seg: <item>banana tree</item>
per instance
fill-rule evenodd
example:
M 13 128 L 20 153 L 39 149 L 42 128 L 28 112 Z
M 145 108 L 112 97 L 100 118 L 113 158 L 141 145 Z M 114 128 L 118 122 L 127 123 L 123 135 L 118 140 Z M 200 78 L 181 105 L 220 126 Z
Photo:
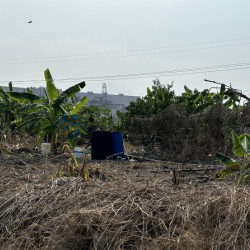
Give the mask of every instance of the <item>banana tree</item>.
M 16 102 L 9 97 L 7 93 L 2 86 L 1 88 L 0 86 L 0 125 L 2 125 L 8 123 L 8 122 L 13 121 L 14 113 L 14 109 L 13 104 Z M 10 81 L 9 86 L 9 91 L 12 91 L 12 84 Z
M 250 135 L 243 134 L 238 137 L 234 131 L 232 131 L 232 137 L 233 143 L 234 155 L 241 158 L 242 159 L 237 161 L 227 156 L 221 154 L 217 154 L 215 155 L 217 159 L 217 160 L 224 164 L 227 168 L 216 175 L 217 179 L 221 180 L 222 179 L 227 175 L 237 172 L 238 172 L 239 175 L 237 183 L 240 184 L 244 184 L 244 182 L 248 179 L 250 179 L 250 165 L 248 161 L 247 163 L 247 160 L 250 155 Z
M 44 97 L 37 96 L 31 93 L 22 92 L 8 92 L 9 96 L 15 100 L 16 100 L 24 105 L 17 109 L 17 113 L 24 115 L 17 129 L 21 129 L 34 126 L 39 127 L 40 141 L 45 140 L 52 144 L 52 151 L 55 152 L 56 148 L 58 134 L 56 125 L 58 118 L 62 115 L 68 113 L 64 110 L 63 105 L 70 99 L 76 98 L 75 94 L 85 87 L 85 82 L 79 83 L 67 89 L 59 95 L 59 91 L 55 85 L 49 69 L 44 70 L 44 74 L 46 81 L 46 88 L 44 91 Z M 73 107 L 70 113 L 75 114 L 81 107 L 85 105 L 88 99 L 85 96 L 81 101 L 74 106 Z
M 204 89 L 201 93 L 197 90 L 192 91 L 186 86 L 184 86 L 185 92 L 186 93 L 183 93 L 181 97 L 177 98 L 177 103 L 181 103 L 181 104 L 186 106 L 189 113 L 199 113 L 203 111 L 207 108 L 217 103 L 222 102 L 226 107 L 234 109 L 237 109 L 238 106 L 240 101 L 239 97 L 231 88 L 227 87 L 226 86 L 225 84 L 221 84 L 221 86 L 218 92 L 214 93 L 210 91 L 212 88 L 208 89 Z
M 10 97 L 3 87 L 0 87 L 0 128 L 2 131 L 1 136 L 3 136 L 5 131 L 11 129 L 12 131 L 15 127 L 12 123 L 15 119 L 16 118 L 15 113 L 16 108 L 21 105 Z M 9 86 L 9 91 L 12 91 L 12 84 L 10 81 Z

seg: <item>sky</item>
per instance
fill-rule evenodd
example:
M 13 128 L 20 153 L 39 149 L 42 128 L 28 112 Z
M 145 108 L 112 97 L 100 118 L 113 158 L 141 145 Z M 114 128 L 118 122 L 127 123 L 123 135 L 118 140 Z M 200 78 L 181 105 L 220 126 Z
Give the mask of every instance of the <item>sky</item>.
M 151 86 L 154 79 L 158 78 L 163 85 L 173 83 L 173 90 L 178 94 L 184 92 L 184 84 L 191 88 L 201 90 L 219 85 L 203 81 L 207 79 L 221 83 L 231 84 L 233 88 L 242 90 L 246 95 L 250 96 L 250 14 L 250 0 L 244 0 L 74 0 L 0 0 L 0 85 L 5 86 L 11 81 L 14 87 L 34 87 L 45 86 L 43 70 L 49 68 L 58 88 L 65 89 L 81 81 L 86 81 L 86 86 L 83 91 L 92 91 L 98 93 L 102 92 L 102 84 L 106 83 L 108 93 L 142 96 L 146 94 L 146 89 Z

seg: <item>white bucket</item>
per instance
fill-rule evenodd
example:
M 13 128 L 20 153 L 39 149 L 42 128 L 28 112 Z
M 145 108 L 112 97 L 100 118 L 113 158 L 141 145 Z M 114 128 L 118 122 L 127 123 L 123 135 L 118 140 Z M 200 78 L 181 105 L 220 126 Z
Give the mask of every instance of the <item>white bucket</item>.
M 41 150 L 43 155 L 49 155 L 49 154 L 51 151 L 51 143 L 42 143 L 41 146 Z
M 80 147 L 75 147 L 74 149 L 74 153 L 75 157 L 79 159 L 83 159 L 84 157 L 84 148 Z

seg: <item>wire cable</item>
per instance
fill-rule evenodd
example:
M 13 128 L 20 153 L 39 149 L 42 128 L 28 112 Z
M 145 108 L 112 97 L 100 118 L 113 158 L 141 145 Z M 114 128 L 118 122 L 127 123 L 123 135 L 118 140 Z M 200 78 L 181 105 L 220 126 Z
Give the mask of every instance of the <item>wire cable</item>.
M 226 64 L 211 66 L 202 67 L 190 68 L 183 69 L 167 70 L 154 72 L 134 73 L 120 75 L 100 76 L 85 77 L 69 78 L 54 79 L 54 81 L 59 81 L 63 82 L 68 81 L 102 81 L 106 81 L 131 79 L 146 78 L 165 76 L 185 75 L 190 74 L 196 74 L 214 72 L 229 71 L 238 70 L 249 69 L 250 67 L 250 62 L 241 62 L 243 63 Z M 14 80 L 15 84 L 34 83 L 38 84 L 42 82 L 45 82 L 45 80 Z M 0 82 L 6 82 L 8 81 L 4 80 Z
M 185 52 L 196 51 L 200 51 L 210 49 L 225 48 L 230 47 L 250 45 L 250 41 L 245 43 L 233 44 L 221 45 L 206 47 L 177 50 L 165 51 L 156 52 L 144 53 L 136 54 L 120 55 L 116 56 L 98 57 L 78 58 L 71 59 L 55 60 L 34 61 L 24 61 L 25 60 L 34 60 L 34 58 L 32 59 L 12 59 L 0 60 L 0 64 L 9 64 L 7 65 L 16 64 L 21 64 L 48 63 L 69 62 L 79 61 L 94 60 L 114 59 L 119 58 L 135 57 L 151 55 L 156 55 L 167 54 Z M 42 57 L 45 58 L 57 58 L 62 57 L 60 58 L 67 57 L 73 57 L 71 56 L 59 56 L 57 57 Z M 153 49 L 144 49 L 140 50 L 132 50 L 130 51 L 134 51 L 153 50 Z M 102 54 L 122 53 L 124 52 L 111 52 L 109 53 L 104 53 Z M 91 55 L 98 55 L 98 53 L 95 53 Z M 15 60 L 15 62 L 5 62 L 8 61 L 12 61 Z M 210 45 L 212 43 L 217 43 L 215 42 L 210 42 Z M 158 48 L 154 48 L 155 51 Z M 203 43 L 205 44 L 209 44 L 209 43 Z M 170 47 L 166 47 L 166 48 L 170 48 L 171 46 Z M 19 61 L 19 60 L 23 60 L 23 61 Z
M 114 54 L 125 53 L 141 51 L 153 50 L 168 49 L 180 47 L 184 47 L 197 46 L 211 44 L 219 43 L 232 42 L 246 40 L 250 40 L 249 36 L 245 38 L 241 38 L 224 40 L 213 41 L 207 42 L 193 43 L 187 44 L 173 45 L 162 47 L 149 48 L 139 49 L 135 49 L 119 51 L 103 52 L 96 53 L 80 54 L 71 55 L 53 56 L 43 57 L 23 58 L 14 58 L 10 59 L 0 60 L 0 62 L 3 61 L 23 60 L 30 60 L 45 59 L 58 58 L 71 57 L 88 56 L 97 55 Z

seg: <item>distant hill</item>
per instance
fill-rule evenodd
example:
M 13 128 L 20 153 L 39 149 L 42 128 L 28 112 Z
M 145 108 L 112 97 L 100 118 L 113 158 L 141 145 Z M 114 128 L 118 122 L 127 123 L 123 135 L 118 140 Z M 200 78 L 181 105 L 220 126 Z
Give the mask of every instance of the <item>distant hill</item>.
M 85 106 L 98 106 L 102 108 L 106 108 L 107 107 L 111 108 L 113 115 L 118 110 L 122 112 L 125 112 L 125 107 L 127 107 L 131 101 L 135 101 L 140 96 L 131 96 L 120 94 L 117 95 L 104 93 L 83 92 L 80 92 L 76 94 L 78 101 L 79 101 L 85 96 L 89 97 L 88 98 L 88 102 Z M 30 86 L 31 91 L 35 94 L 40 96 L 44 96 L 44 88 L 42 87 L 37 88 L 31 87 Z M 24 92 L 26 92 L 26 88 L 13 87 L 13 91 Z M 2 87 L 7 91 L 8 91 L 8 87 Z M 59 90 L 60 94 L 63 90 Z

